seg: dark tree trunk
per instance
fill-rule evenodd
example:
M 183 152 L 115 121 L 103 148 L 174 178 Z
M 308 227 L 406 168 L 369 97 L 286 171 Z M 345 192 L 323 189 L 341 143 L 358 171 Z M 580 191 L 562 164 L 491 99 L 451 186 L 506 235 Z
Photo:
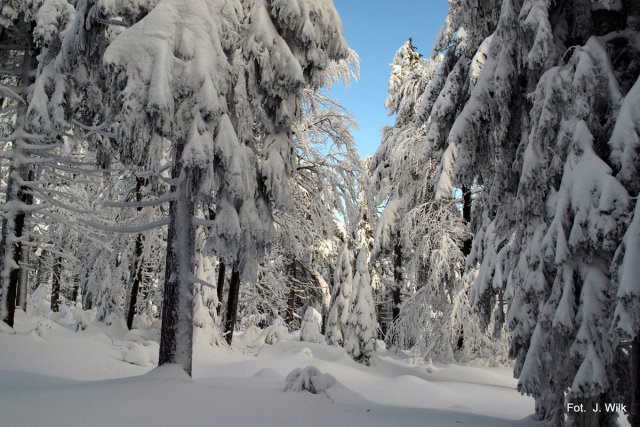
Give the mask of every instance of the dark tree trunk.
M 44 262 L 42 261 L 46 259 L 46 251 L 43 250 L 38 258 L 36 269 L 36 272 L 35 283 L 36 289 L 43 281 L 43 276 L 45 268 Z
M 631 404 L 629 411 L 628 420 L 631 426 L 640 426 L 640 333 L 638 333 L 632 343 L 631 350 L 631 370 L 630 374 L 631 386 Z
M 402 274 L 402 248 L 400 240 L 400 234 L 398 233 L 396 237 L 396 243 L 394 247 L 394 285 L 392 289 L 392 321 L 396 321 L 399 317 L 400 313 L 401 295 L 402 283 L 403 279 Z
M 171 190 L 176 194 L 176 199 L 170 202 L 169 214 L 170 220 L 168 231 L 165 278 L 159 360 L 159 365 L 176 363 L 181 366 L 190 377 L 192 373 L 193 318 L 193 290 L 192 285 L 195 268 L 195 231 L 194 218 L 197 196 L 201 179 L 201 169 L 183 166 L 181 160 L 184 144 L 178 144 L 174 154 L 174 165 L 171 176 L 178 182 Z
M 128 297 L 128 303 L 126 317 L 127 328 L 131 331 L 136 309 L 138 296 L 141 282 L 142 282 L 143 264 L 144 237 L 141 233 L 136 236 L 134 254 L 134 258 L 131 264 L 131 273 L 130 271 L 131 282 L 130 291 Z M 136 202 L 142 202 L 142 189 L 145 184 L 145 179 L 141 177 L 136 177 Z M 138 212 L 142 211 L 142 207 L 137 207 Z
M 0 291 L 3 295 L 3 301 L 5 310 L 5 316 L 2 320 L 9 325 L 13 326 L 16 304 L 17 292 L 21 276 L 21 270 L 19 266 L 22 259 L 22 242 L 25 219 L 25 211 L 19 210 L 11 217 L 5 217 L 2 221 L 2 233 L 0 239 Z M 25 187 L 20 187 L 14 197 L 14 189 L 16 185 L 16 175 L 22 180 L 28 180 L 27 176 L 24 171 L 24 165 L 16 168 L 12 165 L 10 168 L 7 190 L 7 201 L 18 200 L 22 202 L 25 198 Z
M 469 187 L 463 185 L 461 191 L 462 189 L 462 196 L 463 218 L 466 223 L 471 224 L 472 193 Z M 468 236 L 463 243 L 462 252 L 465 258 L 471 253 L 473 242 L 472 236 Z M 461 350 L 464 345 L 464 326 L 461 326 L 456 346 L 457 350 Z
M 75 276 L 77 277 L 74 277 L 74 281 L 72 289 L 71 297 L 71 301 L 75 304 L 78 297 L 79 291 L 79 277 Z
M 138 296 L 141 282 L 142 282 L 143 251 L 144 247 L 143 238 L 143 234 L 138 234 L 136 238 L 134 253 L 134 259 L 132 263 L 132 281 L 130 289 L 130 293 L 128 299 L 128 303 L 126 321 L 128 329 L 131 331 L 136 310 Z
M 471 216 L 472 198 L 471 189 L 463 185 L 462 189 L 463 209 L 463 218 L 467 224 L 471 224 Z M 471 237 L 464 239 L 462 251 L 464 256 L 467 257 L 471 252 L 473 241 Z
M 23 250 L 21 255 L 20 266 L 20 279 L 18 283 L 18 287 L 16 299 L 16 305 L 18 306 L 25 312 L 27 311 L 28 289 L 28 274 L 29 270 L 28 267 L 29 261 L 30 255 L 29 257 L 30 252 L 27 247 L 27 250 Z
M 224 332 L 227 343 L 231 345 L 235 326 L 237 319 L 237 315 L 240 284 L 240 274 L 237 270 L 237 267 L 234 266 L 233 272 L 232 272 L 228 296 L 226 313 L 225 328 Z
M 323 304 L 322 308 L 321 319 L 321 334 L 324 336 L 326 333 L 326 329 L 328 318 L 329 311 Z
M 82 290 L 82 306 L 83 310 L 91 310 L 93 303 L 93 296 L 90 290 L 89 285 L 90 268 L 88 266 L 85 270 L 84 278 L 82 283 L 80 287 Z M 95 263 L 95 257 L 94 260 L 88 265 L 93 266 Z
M 218 306 L 216 307 L 217 315 L 219 318 L 222 312 L 223 296 L 223 292 L 225 279 L 226 267 L 224 263 L 220 261 L 218 265 L 218 274 L 217 285 L 216 289 L 218 301 Z
M 16 304 L 21 307 L 25 313 L 27 309 L 28 287 L 28 274 L 29 252 L 29 248 L 23 249 L 21 244 L 16 249 L 16 253 L 13 255 L 16 257 L 17 263 L 20 266 L 17 287 Z M 32 206 L 34 200 L 33 195 L 22 188 L 19 196 L 22 203 L 26 206 Z M 30 183 L 35 180 L 35 172 L 31 167 L 27 173 L 27 179 Z M 24 227 L 25 215 L 26 214 L 22 213 L 21 223 L 19 232 L 22 236 Z
M 56 258 L 54 267 L 52 273 L 51 296 L 50 307 L 52 312 L 59 312 L 60 298 L 61 275 L 62 271 L 62 257 Z

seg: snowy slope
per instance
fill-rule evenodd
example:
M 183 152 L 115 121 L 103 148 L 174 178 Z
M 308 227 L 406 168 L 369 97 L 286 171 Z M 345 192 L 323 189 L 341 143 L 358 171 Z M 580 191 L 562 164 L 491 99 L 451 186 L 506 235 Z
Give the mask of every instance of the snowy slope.
M 139 331 L 128 333 L 119 326 L 106 327 L 93 324 L 85 331 L 75 333 L 51 321 L 26 317 L 20 313 L 14 334 L 0 332 L 0 425 L 7 426 L 195 426 L 225 425 L 234 426 L 423 426 L 539 426 L 528 417 L 534 411 L 532 399 L 518 395 L 509 368 L 481 368 L 424 364 L 406 356 L 379 351 L 375 366 L 367 367 L 354 363 L 341 348 L 289 340 L 275 345 L 253 346 L 238 335 L 234 348 L 198 347 L 195 357 L 193 381 L 173 366 L 156 369 L 147 359 L 154 354 L 154 343 L 148 339 L 154 333 Z M 333 375 L 338 382 L 324 393 L 284 392 L 286 375 L 295 368 L 311 365 Z M 126 363 L 124 359 L 149 366 Z

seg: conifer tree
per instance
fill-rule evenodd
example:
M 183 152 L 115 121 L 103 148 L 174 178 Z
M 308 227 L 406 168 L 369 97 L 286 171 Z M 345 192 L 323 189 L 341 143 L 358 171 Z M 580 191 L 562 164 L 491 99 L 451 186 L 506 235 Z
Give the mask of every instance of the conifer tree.
M 348 322 L 352 298 L 352 282 L 353 276 L 352 272 L 350 251 L 345 241 L 342 247 L 334 273 L 333 291 L 331 301 L 331 308 L 329 312 L 326 334 L 327 342 L 332 345 L 342 346 L 344 343 L 344 339 Z
M 630 104 L 640 69 L 640 51 L 630 40 L 637 36 L 638 11 L 627 2 L 589 2 L 552 3 L 530 0 L 519 2 L 498 0 L 481 4 L 464 1 L 451 2 L 450 13 L 437 48 L 445 51 L 442 62 L 446 80 L 438 76 L 428 85 L 446 97 L 455 94 L 454 121 L 434 114 L 436 103 L 429 94 L 422 104 L 438 130 L 433 140 L 444 149 L 435 188 L 444 197 L 454 188 L 475 185 L 479 192 L 474 202 L 472 225 L 474 245 L 467 259 L 467 272 L 478 269 L 471 298 L 482 314 L 484 326 L 491 324 L 499 331 L 504 322 L 512 332 L 510 354 L 515 358 L 520 390 L 535 396 L 537 415 L 559 425 L 565 418 L 565 397 L 588 406 L 622 395 L 632 398 L 619 384 L 622 365 L 632 366 L 631 357 L 621 356 L 621 340 L 608 340 L 609 330 L 617 330 L 628 343 L 638 332 L 625 314 L 624 304 L 633 300 L 633 292 L 620 287 L 629 229 L 632 225 L 637 183 L 631 172 L 637 164 L 634 117 L 624 106 Z M 578 425 L 608 425 L 614 422 L 611 414 L 569 414 Z M 445 91 L 444 80 L 456 84 Z M 626 297 L 615 300 L 616 292 Z M 619 306 L 620 317 L 613 316 Z
M 262 0 L 240 2 L 222 1 L 190 3 L 182 7 L 174 2 L 161 1 L 137 24 L 126 30 L 111 43 L 104 57 L 114 70 L 112 81 L 117 91 L 112 98 L 118 119 L 116 129 L 121 159 L 129 164 L 150 167 L 158 164 L 163 141 L 171 143 L 172 179 L 160 363 L 178 363 L 190 374 L 191 368 L 193 285 L 195 268 L 196 203 L 206 194 L 213 194 L 217 217 L 211 225 L 208 249 L 227 265 L 232 265 L 236 282 L 256 277 L 258 259 L 273 236 L 272 207 L 285 208 L 290 204 L 288 180 L 293 171 L 295 159 L 290 127 L 298 117 L 301 92 L 305 86 L 317 87 L 325 83 L 328 62 L 346 57 L 347 52 L 338 15 L 330 1 L 277 2 L 270 7 Z M 238 301 L 229 300 L 232 318 Z M 233 332 L 233 319 L 228 327 L 229 340 Z M 310 20 L 313 15 L 324 19 Z

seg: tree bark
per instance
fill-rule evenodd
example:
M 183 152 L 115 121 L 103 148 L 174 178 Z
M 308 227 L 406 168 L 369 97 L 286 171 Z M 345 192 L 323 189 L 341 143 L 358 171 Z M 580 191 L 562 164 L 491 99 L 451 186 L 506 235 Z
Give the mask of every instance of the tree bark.
M 17 247 L 15 256 L 19 267 L 19 275 L 17 285 L 16 305 L 21 307 L 25 313 L 27 309 L 28 287 L 28 270 L 27 266 L 29 262 L 29 247 L 25 251 L 20 244 L 19 251 Z M 32 194 L 27 192 L 22 188 L 20 192 L 20 201 L 26 206 L 32 206 L 34 199 Z M 27 176 L 27 180 L 30 182 L 35 180 L 35 173 L 32 167 L 28 169 Z M 23 234 L 25 215 L 23 211 L 22 216 L 22 223 L 20 229 L 20 235 Z
M 18 306 L 26 313 L 27 309 L 28 291 L 28 270 L 27 266 L 29 262 L 29 258 L 30 250 L 23 250 L 21 254 L 20 267 L 20 279 L 18 283 L 18 287 L 16 299 L 16 306 Z
M 166 261 L 159 360 L 159 365 L 176 363 L 181 366 L 190 377 L 192 373 L 193 318 L 193 279 L 195 268 L 195 233 L 194 216 L 196 205 L 195 200 L 199 190 L 201 170 L 195 167 L 183 166 L 181 160 L 184 144 L 177 144 L 174 155 L 174 166 L 172 170 L 172 177 L 177 183 L 171 187 L 177 198 L 170 202 L 169 214 L 170 220 L 168 231 Z
M 286 321 L 287 325 L 292 325 L 295 319 L 296 292 L 295 287 L 295 281 L 297 273 L 296 265 L 296 261 L 294 258 L 289 266 L 291 278 L 295 280 L 290 280 L 290 291 L 288 296 L 287 305 L 287 313 L 285 321 Z
M 470 187 L 462 186 L 463 212 L 463 218 L 467 224 L 471 224 L 471 217 L 472 197 Z M 464 240 L 463 244 L 462 253 L 466 258 L 471 252 L 473 240 L 470 236 Z
M 287 325 L 291 325 L 293 322 L 295 318 L 295 309 L 296 293 L 294 289 L 290 289 L 287 301 L 287 315 L 285 320 L 286 320 Z
M 51 295 L 50 308 L 52 312 L 58 312 L 60 303 L 60 290 L 62 267 L 62 257 L 55 258 L 56 259 L 52 274 Z
M 137 302 L 140 286 L 142 279 L 143 249 L 144 249 L 143 236 L 142 234 L 138 234 L 136 238 L 134 253 L 134 259 L 131 267 L 132 281 L 129 294 L 128 301 L 126 321 L 128 329 L 131 331 L 136 310 Z
M 396 243 L 394 247 L 394 285 L 392 289 L 392 321 L 395 321 L 399 318 L 400 312 L 402 281 L 403 280 L 402 273 L 402 248 L 400 240 L 400 234 L 398 231 L 396 238 Z
M 223 296 L 223 292 L 225 279 L 226 267 L 224 263 L 221 260 L 218 265 L 218 274 L 217 285 L 216 289 L 218 301 L 218 306 L 216 307 L 217 315 L 219 318 L 222 312 Z
M 225 328 L 224 332 L 227 343 L 231 346 L 236 320 L 237 322 L 237 315 L 240 284 L 240 275 L 235 265 L 232 273 L 228 295 L 226 315 Z
M 127 328 L 131 331 L 137 304 L 137 300 L 140 287 L 142 280 L 143 251 L 144 249 L 144 237 L 142 233 L 139 233 L 136 238 L 134 253 L 134 258 L 131 264 L 131 270 L 130 275 L 131 279 L 131 283 L 129 295 L 127 299 L 128 303 L 126 317 Z M 145 183 L 145 179 L 141 177 L 136 177 L 136 202 L 142 202 L 142 189 Z M 143 208 L 138 206 L 137 211 L 140 212 Z

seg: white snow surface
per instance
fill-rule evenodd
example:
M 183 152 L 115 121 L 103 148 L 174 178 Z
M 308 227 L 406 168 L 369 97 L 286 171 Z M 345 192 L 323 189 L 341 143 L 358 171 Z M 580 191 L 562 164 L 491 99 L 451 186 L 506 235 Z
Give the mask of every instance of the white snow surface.
M 67 427 L 102 426 L 200 426 L 221 425 L 248 426 L 390 426 L 539 426 L 544 425 L 529 417 L 534 411 L 534 400 L 518 394 L 510 369 L 424 364 L 402 353 L 379 351 L 376 367 L 367 367 L 353 362 L 342 348 L 289 339 L 272 345 L 255 346 L 252 339 L 244 339 L 239 333 L 233 347 L 213 347 L 205 343 L 195 346 L 193 380 L 189 379 L 180 368 L 173 366 L 154 367 L 158 357 L 148 359 L 147 350 L 155 347 L 146 338 L 155 334 L 141 332 L 129 333 L 121 327 L 92 323 L 84 331 L 74 332 L 54 322 L 17 312 L 15 329 L 0 329 L 0 425 L 32 427 L 58 425 Z M 333 380 L 326 393 L 285 392 L 287 375 L 293 370 L 313 366 Z M 35 328 L 46 323 L 47 334 L 39 335 Z M 140 338 L 136 343 L 125 339 Z

